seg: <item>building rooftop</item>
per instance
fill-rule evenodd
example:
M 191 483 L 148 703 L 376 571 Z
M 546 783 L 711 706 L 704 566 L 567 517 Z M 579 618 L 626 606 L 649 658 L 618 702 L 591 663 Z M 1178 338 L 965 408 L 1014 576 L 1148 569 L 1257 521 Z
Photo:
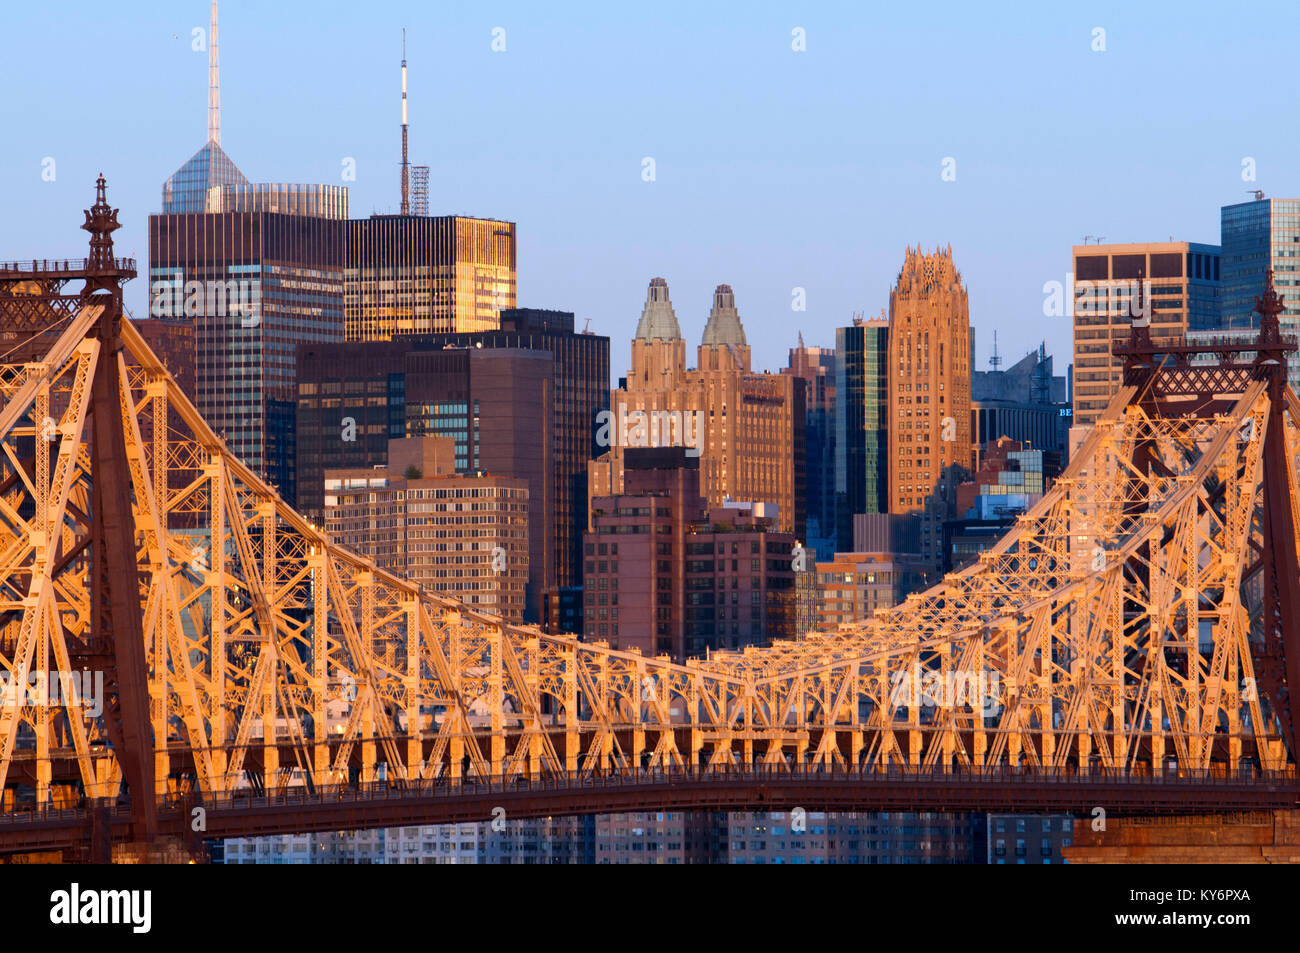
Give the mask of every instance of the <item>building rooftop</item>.
M 162 214 L 191 213 L 201 213 L 207 211 L 209 190 L 232 186 L 247 187 L 250 183 L 229 157 L 215 141 L 210 140 L 165 181 L 162 188 Z
M 680 328 L 669 295 L 668 285 L 665 279 L 656 276 L 649 284 L 646 302 L 635 335 L 636 339 L 644 341 L 657 340 L 682 340 Z
M 707 346 L 747 346 L 746 336 L 735 304 L 733 291 L 729 285 L 721 284 L 715 289 L 712 308 L 702 338 L 702 345 Z

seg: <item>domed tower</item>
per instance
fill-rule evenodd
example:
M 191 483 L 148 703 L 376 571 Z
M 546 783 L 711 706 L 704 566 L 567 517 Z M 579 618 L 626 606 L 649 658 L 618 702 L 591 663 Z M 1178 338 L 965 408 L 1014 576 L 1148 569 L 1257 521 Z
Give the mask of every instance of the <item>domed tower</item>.
M 733 289 L 725 283 L 715 288 L 713 303 L 698 352 L 698 368 L 702 371 L 713 371 L 734 368 L 744 373 L 750 372 L 750 350 L 735 303 Z
M 646 302 L 632 344 L 629 390 L 657 390 L 674 387 L 685 372 L 685 343 L 669 295 L 668 284 L 663 277 L 655 277 L 649 284 Z

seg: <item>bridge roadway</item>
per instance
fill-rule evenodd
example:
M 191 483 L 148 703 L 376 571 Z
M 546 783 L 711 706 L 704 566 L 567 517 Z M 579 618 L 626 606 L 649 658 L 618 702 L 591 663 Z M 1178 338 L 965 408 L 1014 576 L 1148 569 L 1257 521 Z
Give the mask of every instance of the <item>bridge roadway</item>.
M 736 811 L 785 811 L 795 807 L 816 811 L 884 811 L 1057 813 L 1088 817 L 1099 806 L 1110 816 L 1211 814 L 1238 811 L 1300 808 L 1300 790 L 1294 768 L 1281 772 L 1172 771 L 1162 774 L 1089 772 L 992 766 L 983 768 L 810 766 L 792 769 L 775 766 L 626 770 L 534 779 L 490 780 L 468 779 L 338 785 L 311 791 L 302 786 L 271 795 L 242 794 L 216 799 L 173 799 L 159 806 L 160 835 L 191 840 L 489 821 L 498 807 L 511 819 L 598 813 L 705 810 Z M 124 801 L 112 805 L 88 802 L 76 808 L 14 811 L 0 814 L 0 854 L 49 850 L 79 850 L 95 837 L 121 843 L 130 840 L 130 806 Z M 206 830 L 199 835 L 190 831 L 194 806 L 206 809 Z

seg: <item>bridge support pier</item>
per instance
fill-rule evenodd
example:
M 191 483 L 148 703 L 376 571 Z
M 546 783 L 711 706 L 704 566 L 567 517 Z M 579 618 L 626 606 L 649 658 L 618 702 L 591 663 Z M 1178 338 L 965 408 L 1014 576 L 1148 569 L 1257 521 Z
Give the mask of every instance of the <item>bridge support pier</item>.
M 1077 820 L 1072 846 L 1063 849 L 1064 858 L 1071 864 L 1198 864 L 1202 863 L 1283 864 L 1300 863 L 1300 810 L 1276 810 L 1178 817 L 1109 817 L 1104 831 L 1093 831 L 1088 817 Z

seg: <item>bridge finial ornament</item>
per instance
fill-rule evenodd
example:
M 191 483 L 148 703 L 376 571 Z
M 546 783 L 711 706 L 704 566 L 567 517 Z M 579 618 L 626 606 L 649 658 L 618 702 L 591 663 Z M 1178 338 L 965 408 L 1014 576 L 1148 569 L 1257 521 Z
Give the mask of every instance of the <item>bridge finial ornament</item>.
M 101 172 L 96 181 L 96 202 L 91 208 L 85 211 L 85 221 L 81 227 L 91 233 L 90 250 L 88 265 L 90 270 L 111 270 L 114 265 L 112 232 L 121 227 L 117 219 L 118 210 L 110 207 L 106 200 L 106 181 Z
M 1274 288 L 1274 270 L 1271 266 L 1266 272 L 1266 280 L 1263 294 L 1256 297 L 1253 311 L 1261 315 L 1258 340 L 1261 345 L 1281 343 L 1280 327 L 1278 316 L 1284 309 L 1284 304 Z

